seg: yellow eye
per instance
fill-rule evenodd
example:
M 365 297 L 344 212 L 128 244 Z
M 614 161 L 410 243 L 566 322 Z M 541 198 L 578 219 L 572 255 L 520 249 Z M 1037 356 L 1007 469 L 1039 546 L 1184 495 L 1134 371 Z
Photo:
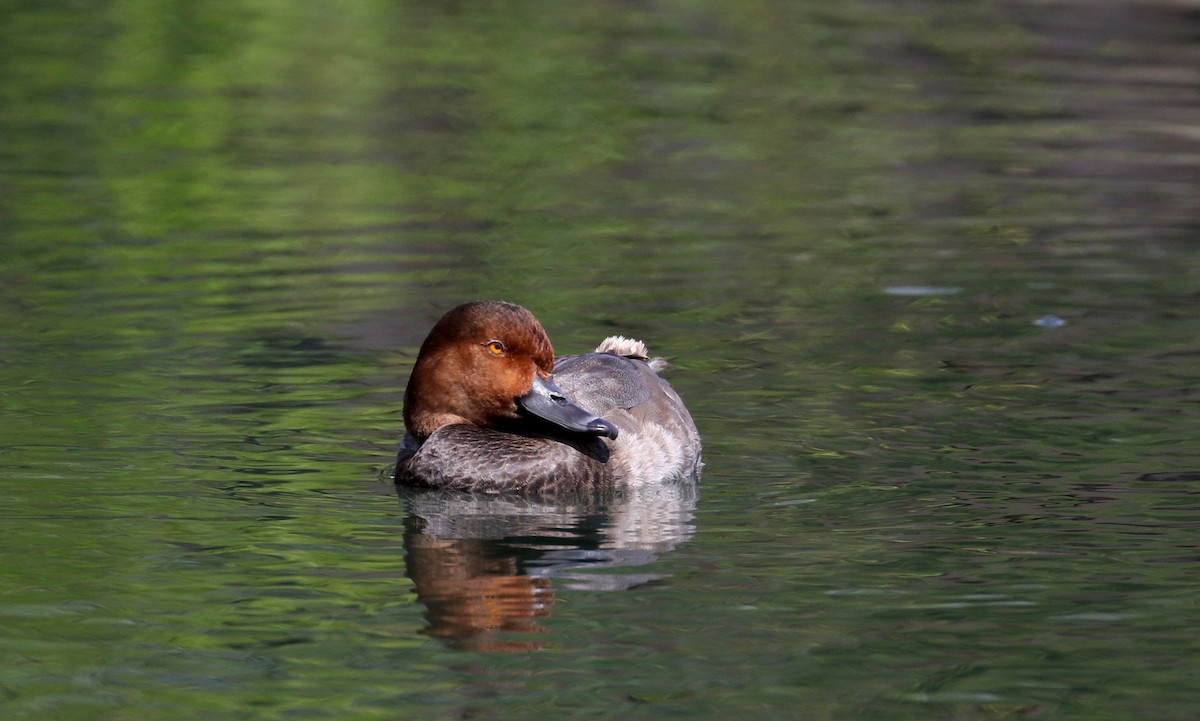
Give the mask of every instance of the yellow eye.
M 505 353 L 506 349 L 505 345 L 499 340 L 492 340 L 486 344 L 487 349 L 494 355 L 502 355 Z

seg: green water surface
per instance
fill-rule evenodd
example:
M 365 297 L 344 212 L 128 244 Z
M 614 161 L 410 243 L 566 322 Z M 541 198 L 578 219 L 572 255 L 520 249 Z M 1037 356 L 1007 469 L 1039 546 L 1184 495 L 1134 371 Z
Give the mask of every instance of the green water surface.
M 180 721 L 222 719 L 811 719 L 818 720 L 1191 719 L 1200 707 L 1200 405 L 1200 45 L 1200 14 L 1183 0 L 604 2 L 140 2 L 0 3 L 0 718 L 13 721 Z M 395 493 L 386 476 L 402 431 L 401 396 L 418 345 L 441 312 L 470 298 L 505 298 L 533 309 L 562 353 L 588 350 L 610 333 L 639 337 L 664 357 L 704 436 L 706 467 L 699 483 L 556 501 Z

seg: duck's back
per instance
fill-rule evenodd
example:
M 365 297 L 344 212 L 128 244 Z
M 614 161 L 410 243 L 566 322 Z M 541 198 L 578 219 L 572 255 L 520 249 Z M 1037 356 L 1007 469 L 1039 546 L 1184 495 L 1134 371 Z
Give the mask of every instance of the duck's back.
M 668 478 L 694 475 L 700 464 L 700 437 L 688 410 L 674 390 L 655 370 L 656 363 L 641 357 L 632 357 L 609 352 L 596 352 L 556 359 L 555 378 L 560 387 L 578 404 L 616 425 L 619 430 L 618 438 L 609 443 L 613 453 L 609 463 L 619 482 L 635 486 Z

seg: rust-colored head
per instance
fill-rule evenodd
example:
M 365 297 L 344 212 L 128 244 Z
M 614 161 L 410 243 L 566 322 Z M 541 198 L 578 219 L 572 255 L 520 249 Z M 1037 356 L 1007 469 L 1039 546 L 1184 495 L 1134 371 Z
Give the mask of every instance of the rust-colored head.
M 457 423 L 490 426 L 518 416 L 518 399 L 530 392 L 536 378 L 548 381 L 554 365 L 554 354 L 549 338 L 533 314 L 521 306 L 501 301 L 478 301 L 460 305 L 446 313 L 435 325 L 422 345 L 405 393 L 404 420 L 408 431 L 421 443 L 439 427 Z

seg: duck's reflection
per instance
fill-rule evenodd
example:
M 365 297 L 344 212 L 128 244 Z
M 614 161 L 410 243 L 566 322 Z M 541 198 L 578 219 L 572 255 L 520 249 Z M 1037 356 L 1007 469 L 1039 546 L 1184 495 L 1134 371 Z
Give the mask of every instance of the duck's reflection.
M 405 538 L 407 575 L 414 581 L 418 600 L 427 608 L 425 634 L 445 639 L 458 647 L 482 650 L 536 649 L 545 644 L 540 637 L 528 635 L 545 633 L 536 619 L 549 615 L 555 602 L 555 588 L 594 590 L 624 590 L 660 579 L 659 575 L 635 570 L 690 538 L 697 490 L 694 480 L 592 495 L 549 499 L 493 497 L 438 491 L 399 490 L 406 507 Z

